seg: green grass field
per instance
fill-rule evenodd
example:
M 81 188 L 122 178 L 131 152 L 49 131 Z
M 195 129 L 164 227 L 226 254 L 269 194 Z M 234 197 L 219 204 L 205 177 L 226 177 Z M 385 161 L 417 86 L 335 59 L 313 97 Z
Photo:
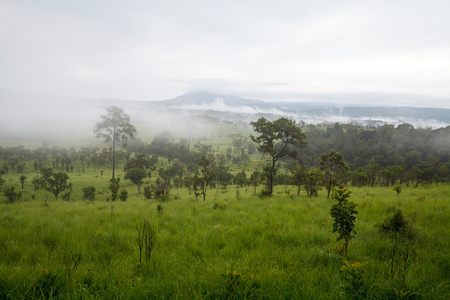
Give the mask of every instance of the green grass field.
M 107 202 L 109 171 L 100 176 L 100 169 L 87 168 L 85 174 L 76 166 L 69 175 L 74 187 L 71 201 L 53 200 L 54 196 L 43 190 L 33 191 L 31 181 L 33 174 L 28 174 L 21 202 L 7 203 L 4 195 L 0 197 L 0 299 L 54 298 L 69 299 L 247 299 L 348 299 L 353 297 L 363 299 L 450 299 L 449 202 L 450 185 L 444 184 L 414 187 L 404 187 L 398 196 L 391 187 L 351 188 L 351 200 L 357 203 L 356 237 L 350 241 L 347 257 L 341 256 L 336 248 L 342 246 L 342 241 L 336 242 L 337 233 L 332 233 L 330 209 L 335 200 L 326 199 L 326 191 L 322 190 L 318 197 L 308 198 L 303 190 L 299 196 L 288 197 L 284 186 L 277 186 L 272 198 L 260 198 L 254 195 L 252 187 L 240 188 L 238 194 L 235 186 L 208 190 L 206 202 L 198 199 L 185 188 L 171 190 L 174 199 L 166 202 L 145 199 L 130 181 L 122 179 L 121 184 L 130 193 L 127 202 Z M 412 227 L 413 239 L 405 240 L 390 238 L 379 232 L 377 225 L 393 215 L 399 208 Z M 156 243 L 150 260 L 139 262 L 138 234 L 144 219 L 148 220 L 156 233 Z M 92 184 L 97 190 L 96 199 L 92 202 L 82 200 L 81 187 Z M 19 174 L 7 174 L 5 184 L 20 186 Z M 345 268 L 345 261 L 368 264 Z M 287 187 L 295 194 L 295 187 Z

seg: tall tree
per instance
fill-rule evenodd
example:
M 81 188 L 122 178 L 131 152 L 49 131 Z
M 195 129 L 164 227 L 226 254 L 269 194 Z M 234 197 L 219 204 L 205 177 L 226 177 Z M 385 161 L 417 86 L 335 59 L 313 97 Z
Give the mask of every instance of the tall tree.
M 272 196 L 274 179 L 274 173 L 276 162 L 282 157 L 287 156 L 299 160 L 300 149 L 307 146 L 306 137 L 299 126 L 297 126 L 295 121 L 283 117 L 272 122 L 262 117 L 257 122 L 250 122 L 255 132 L 259 133 L 259 136 L 250 135 L 251 140 L 256 143 L 258 151 L 269 154 L 272 159 L 268 180 L 268 195 Z
M 330 193 L 331 189 L 335 186 L 339 177 L 343 175 L 347 172 L 349 168 L 344 159 L 343 155 L 339 152 L 332 149 L 327 153 L 323 153 L 320 158 L 319 164 L 318 166 L 320 170 L 325 172 L 325 180 L 327 187 L 328 192 L 327 198 L 328 200 Z
M 106 143 L 112 142 L 113 158 L 113 165 L 112 178 L 115 179 L 115 150 L 116 144 L 126 145 L 129 137 L 134 139 L 134 134 L 136 131 L 135 127 L 130 123 L 130 117 L 127 113 L 126 115 L 120 107 L 112 106 L 107 109 L 107 115 L 101 115 L 101 121 L 96 123 L 94 127 L 94 132 L 97 138 L 103 138 Z

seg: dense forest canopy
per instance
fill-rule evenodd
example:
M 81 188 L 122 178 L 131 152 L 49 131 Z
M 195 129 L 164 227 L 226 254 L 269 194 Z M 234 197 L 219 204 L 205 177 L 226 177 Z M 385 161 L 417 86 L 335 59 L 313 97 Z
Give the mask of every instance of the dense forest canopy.
M 301 123 L 302 130 L 306 135 L 307 147 L 301 149 L 299 156 L 305 168 L 317 168 L 321 155 L 332 149 L 342 154 L 349 167 L 349 171 L 344 179 L 354 185 L 393 184 L 399 181 L 417 184 L 421 182 L 446 181 L 450 180 L 450 127 L 436 129 L 424 128 L 417 128 L 407 123 L 396 126 L 390 125 L 369 128 L 352 124 L 324 124 L 316 125 Z M 211 184 L 224 178 L 220 184 L 231 184 L 233 176 L 240 172 L 249 177 L 251 172 L 262 171 L 269 162 L 267 157 L 258 153 L 254 144 L 250 138 L 251 128 L 247 124 L 223 123 L 218 126 L 220 134 L 205 136 L 187 136 L 176 140 L 168 130 L 159 133 L 148 143 L 139 139 L 133 140 L 116 153 L 116 159 L 124 165 L 136 152 L 161 158 L 158 168 L 170 170 L 165 172 L 159 171 L 169 180 L 177 177 L 179 186 L 183 184 L 183 178 L 187 181 L 198 169 L 198 164 L 203 156 L 208 160 L 216 178 Z M 112 147 L 95 148 L 95 147 L 67 148 L 43 144 L 43 146 L 33 150 L 20 146 L 6 148 L 0 147 L 0 173 L 23 172 L 27 161 L 32 161 L 33 169 L 37 170 L 46 167 L 72 172 L 76 164 L 78 170 L 90 165 L 108 169 L 112 162 Z M 291 161 L 289 157 L 282 157 L 277 164 L 277 184 L 290 184 L 294 182 L 293 168 L 299 165 L 297 161 Z

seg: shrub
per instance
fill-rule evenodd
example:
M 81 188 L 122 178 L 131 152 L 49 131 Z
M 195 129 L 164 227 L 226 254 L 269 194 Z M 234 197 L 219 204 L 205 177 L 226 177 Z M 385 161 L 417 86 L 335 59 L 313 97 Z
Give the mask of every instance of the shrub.
M 218 202 L 216 202 L 213 207 L 213 209 L 217 209 L 224 210 L 226 209 L 227 205 L 226 203 Z
M 390 237 L 411 240 L 415 237 L 415 233 L 413 228 L 411 224 L 405 219 L 402 213 L 401 209 L 397 209 L 394 214 L 394 215 L 388 218 L 382 223 L 376 225 L 382 233 L 386 234 Z
M 401 184 L 397 183 L 393 186 L 393 190 L 396 191 L 397 195 L 399 195 L 401 193 L 402 189 Z
M 124 190 L 121 190 L 119 197 L 121 201 L 126 201 L 128 198 L 128 191 L 123 189 Z
M 71 192 L 69 191 L 64 192 L 61 196 L 61 198 L 65 201 L 70 201 L 71 197 Z
M 11 185 L 3 188 L 3 192 L 9 203 L 12 203 L 19 199 L 21 199 L 22 193 L 21 191 L 16 191 L 15 186 Z
M 147 199 L 152 199 L 153 194 L 152 190 L 150 186 L 145 186 L 144 189 L 144 197 Z
M 270 197 L 271 196 L 269 191 L 266 189 L 262 189 L 258 195 L 259 199 L 260 198 Z
M 158 204 L 156 208 L 158 214 L 162 214 L 163 210 L 163 208 L 162 204 Z
M 95 194 L 96 190 L 94 186 L 87 186 L 82 189 L 83 194 L 83 198 L 84 200 L 88 200 L 93 201 L 95 198 Z
M 359 214 L 356 210 L 356 204 L 352 201 L 348 201 L 351 192 L 344 188 L 341 189 L 335 188 L 333 198 L 339 202 L 333 205 L 330 212 L 331 216 L 334 220 L 333 226 L 333 232 L 338 232 L 339 234 L 337 241 L 344 239 L 345 241 L 343 246 L 341 250 L 346 256 L 349 240 L 353 238 L 356 233 L 354 230 L 355 222 L 356 219 L 355 214 Z
M 109 188 L 111 192 L 111 201 L 115 201 L 116 200 L 118 196 L 118 192 L 120 188 L 120 178 L 114 179 L 116 178 L 113 178 L 109 181 L 111 182 L 109 186 Z

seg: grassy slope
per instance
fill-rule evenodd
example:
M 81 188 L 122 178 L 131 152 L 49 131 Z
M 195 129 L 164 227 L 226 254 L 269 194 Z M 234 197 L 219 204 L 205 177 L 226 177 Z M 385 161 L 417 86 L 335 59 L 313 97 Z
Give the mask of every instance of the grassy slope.
M 37 200 L 9 204 L 1 203 L 0 220 L 0 299 L 9 296 L 13 298 L 56 295 L 66 298 L 186 298 L 286 298 L 347 298 L 354 293 L 369 298 L 400 297 L 401 290 L 428 298 L 445 299 L 450 296 L 450 264 L 448 228 L 449 224 L 448 185 L 434 185 L 427 188 L 404 188 L 398 197 L 391 188 L 351 188 L 353 201 L 358 204 L 357 231 L 356 238 L 350 242 L 348 261 L 369 262 L 356 289 L 344 289 L 349 286 L 340 271 L 344 261 L 334 248 L 342 244 L 332 232 L 329 211 L 333 200 L 327 200 L 323 190 L 317 198 L 308 198 L 302 193 L 299 197 L 289 198 L 282 187 L 277 187 L 274 198 L 262 199 L 252 195 L 253 188 L 241 188 L 237 200 L 235 187 L 229 187 L 227 191 L 218 189 L 208 190 L 207 202 L 199 201 L 185 189 L 172 189 L 178 199 L 163 203 L 163 213 L 158 215 L 156 208 L 159 202 L 145 199 L 129 181 L 122 180 L 131 195 L 128 201 L 113 203 L 111 216 L 111 203 L 104 201 L 107 196 L 107 171 L 101 179 L 98 169 L 70 174 L 74 187 L 73 200 L 69 202 L 51 200 L 45 205 L 41 201 L 48 193 L 43 191 L 35 192 L 31 189 L 31 173 L 23 197 L 29 200 L 34 193 Z M 416 242 L 408 246 L 399 246 L 391 272 L 392 253 L 395 243 L 380 234 L 373 226 L 392 214 L 399 207 L 416 228 Z M 137 228 L 141 226 L 143 217 L 148 219 L 157 232 L 157 247 L 150 262 L 138 263 Z M 88 182 L 101 193 L 92 204 L 81 200 L 81 187 Z M 214 202 L 226 203 L 226 210 L 213 209 Z M 9 183 L 20 183 L 14 174 L 7 177 Z M 417 200 L 422 194 L 427 197 L 421 201 Z

